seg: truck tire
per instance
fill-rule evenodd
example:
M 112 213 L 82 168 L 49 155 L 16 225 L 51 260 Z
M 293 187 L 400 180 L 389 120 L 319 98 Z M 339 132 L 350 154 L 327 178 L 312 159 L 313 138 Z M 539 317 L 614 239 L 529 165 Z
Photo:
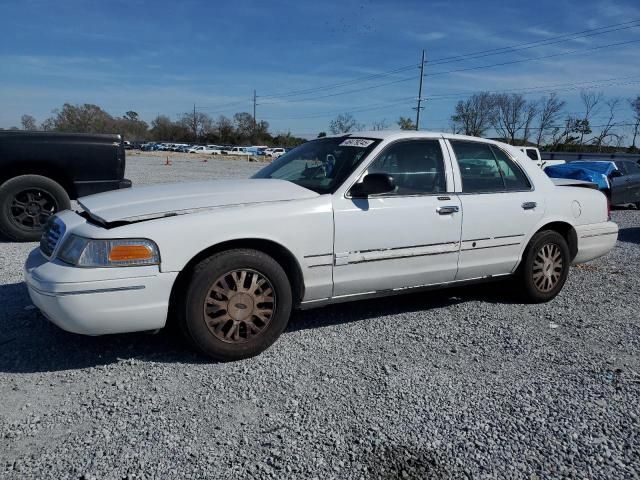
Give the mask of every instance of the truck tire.
M 70 198 L 62 186 L 49 178 L 38 175 L 22 175 L 9 179 L 0 186 L 0 232 L 9 239 L 15 241 L 36 241 L 40 239 L 46 221 L 56 212 L 70 208 Z
M 202 261 L 196 266 L 185 296 L 180 326 L 188 341 L 204 354 L 218 361 L 231 361 L 255 356 L 273 344 L 288 324 L 292 306 L 292 291 L 288 276 L 278 262 L 263 252 L 249 249 L 235 249 L 216 254 Z
M 564 237 L 555 231 L 547 230 L 536 233 L 532 238 L 526 250 L 521 264 L 519 268 L 519 273 L 521 280 L 523 299 L 530 303 L 540 303 L 550 301 L 561 291 L 566 281 L 570 267 L 571 259 L 568 245 Z

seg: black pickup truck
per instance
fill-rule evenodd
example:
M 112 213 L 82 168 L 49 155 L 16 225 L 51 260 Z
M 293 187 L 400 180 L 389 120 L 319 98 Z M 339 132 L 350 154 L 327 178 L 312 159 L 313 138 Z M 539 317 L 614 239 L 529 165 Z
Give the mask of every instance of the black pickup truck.
M 125 166 L 125 150 L 122 136 L 113 134 L 84 134 L 16 131 L 0 131 L 0 233 L 13 241 L 33 241 L 39 239 L 46 221 L 55 212 L 70 208 L 70 200 L 105 191 L 130 187 L 132 182 L 124 178 Z

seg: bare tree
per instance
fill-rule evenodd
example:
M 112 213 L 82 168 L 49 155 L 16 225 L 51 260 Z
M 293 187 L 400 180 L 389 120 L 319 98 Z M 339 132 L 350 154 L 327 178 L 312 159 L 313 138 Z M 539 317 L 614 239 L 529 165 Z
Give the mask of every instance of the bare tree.
M 330 123 L 329 129 L 332 134 L 348 133 L 349 132 L 361 130 L 364 128 L 364 125 L 358 123 L 351 113 L 345 113 L 339 115 L 333 120 Z
M 497 94 L 495 97 L 495 114 L 493 118 L 493 125 L 499 135 L 503 137 L 505 141 L 511 144 L 515 144 L 516 136 L 519 131 L 523 129 L 528 120 L 528 112 L 531 110 L 530 105 L 521 94 Z
M 560 144 L 569 145 L 573 145 L 580 137 L 571 134 L 576 134 L 582 132 L 585 128 L 582 120 L 570 115 L 564 120 L 564 125 L 562 128 L 558 127 L 554 127 L 552 134 L 552 148 L 557 149 Z M 586 133 L 590 133 L 590 128 Z M 588 130 L 588 125 L 585 126 Z
M 37 129 L 37 125 L 36 120 L 32 115 L 24 114 L 21 118 L 21 123 L 23 130 L 35 130 Z
M 526 104 L 525 108 L 524 117 L 523 144 L 527 145 L 530 137 L 532 133 L 531 131 L 533 122 L 539 112 L 539 105 L 538 101 L 531 101 Z
M 220 115 L 215 123 L 215 130 L 217 134 L 220 141 L 224 143 L 234 142 L 233 136 L 234 134 L 234 129 L 232 121 L 227 117 L 223 115 Z
M 456 106 L 454 115 L 451 116 L 452 125 L 452 129 L 456 133 L 462 133 L 466 135 L 477 136 L 483 136 L 492 124 L 495 114 L 495 97 L 488 92 L 482 92 L 473 95 L 464 101 L 459 101 Z
M 206 113 L 195 111 L 191 111 L 183 114 L 180 120 L 181 125 L 189 130 L 194 140 L 197 141 L 209 133 L 212 128 L 212 120 Z
M 539 116 L 538 131 L 535 145 L 540 146 L 545 135 L 557 121 L 560 115 L 560 112 L 564 109 L 566 102 L 558 99 L 556 94 L 552 93 L 549 97 L 543 97 L 540 103 L 541 107 Z
M 636 141 L 637 137 L 640 132 L 640 95 L 634 99 L 630 99 L 629 102 L 633 112 L 633 132 L 632 143 L 631 148 L 635 150 L 636 146 Z
M 375 131 L 380 131 L 385 130 L 390 127 L 389 126 L 385 118 L 381 120 L 372 122 L 372 130 Z
M 579 94 L 585 110 L 582 120 L 584 126 L 588 127 L 590 123 L 590 118 L 597 113 L 599 108 L 598 106 L 604 97 L 602 92 L 583 91 Z M 587 128 L 584 128 L 580 133 L 579 145 L 582 146 L 584 143 L 584 138 Z M 589 132 L 590 134 L 590 127 Z
M 605 104 L 608 108 L 609 113 L 606 125 L 601 130 L 599 134 L 593 139 L 593 143 L 597 148 L 600 153 L 602 147 L 606 142 L 609 137 L 616 139 L 620 136 L 611 132 L 617 125 L 614 120 L 615 118 L 615 111 L 621 102 L 620 98 L 614 97 L 616 98 L 611 98 L 605 101 Z

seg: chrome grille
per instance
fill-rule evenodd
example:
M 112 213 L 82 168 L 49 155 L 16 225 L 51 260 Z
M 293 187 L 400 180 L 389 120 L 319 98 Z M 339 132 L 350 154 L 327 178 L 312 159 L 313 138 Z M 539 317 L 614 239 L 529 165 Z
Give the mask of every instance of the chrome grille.
M 54 216 L 48 220 L 40 242 L 40 248 L 46 257 L 50 257 L 53 253 L 59 241 L 63 237 L 65 230 L 65 225 L 58 217 Z

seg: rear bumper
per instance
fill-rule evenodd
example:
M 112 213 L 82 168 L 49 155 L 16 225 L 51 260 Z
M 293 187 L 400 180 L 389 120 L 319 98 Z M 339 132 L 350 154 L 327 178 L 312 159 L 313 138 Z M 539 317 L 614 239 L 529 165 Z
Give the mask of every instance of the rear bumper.
M 74 182 L 74 186 L 78 198 L 81 197 L 95 194 L 113 190 L 129 188 L 133 185 L 130 179 L 122 179 L 120 180 L 90 181 L 80 181 Z
M 24 274 L 30 297 L 35 306 L 53 323 L 65 330 L 75 333 L 89 335 L 97 335 L 152 330 L 164 327 L 166 323 L 170 293 L 177 274 L 173 272 L 162 273 L 151 267 L 138 267 L 103 269 L 83 269 L 70 266 L 57 261 L 47 261 L 37 248 L 31 252 L 25 265 Z
M 602 223 L 578 226 L 575 227 L 578 243 L 578 251 L 576 256 L 573 261 L 573 265 L 586 262 L 602 256 L 614 248 L 618 235 L 618 226 L 613 222 L 604 222 Z

